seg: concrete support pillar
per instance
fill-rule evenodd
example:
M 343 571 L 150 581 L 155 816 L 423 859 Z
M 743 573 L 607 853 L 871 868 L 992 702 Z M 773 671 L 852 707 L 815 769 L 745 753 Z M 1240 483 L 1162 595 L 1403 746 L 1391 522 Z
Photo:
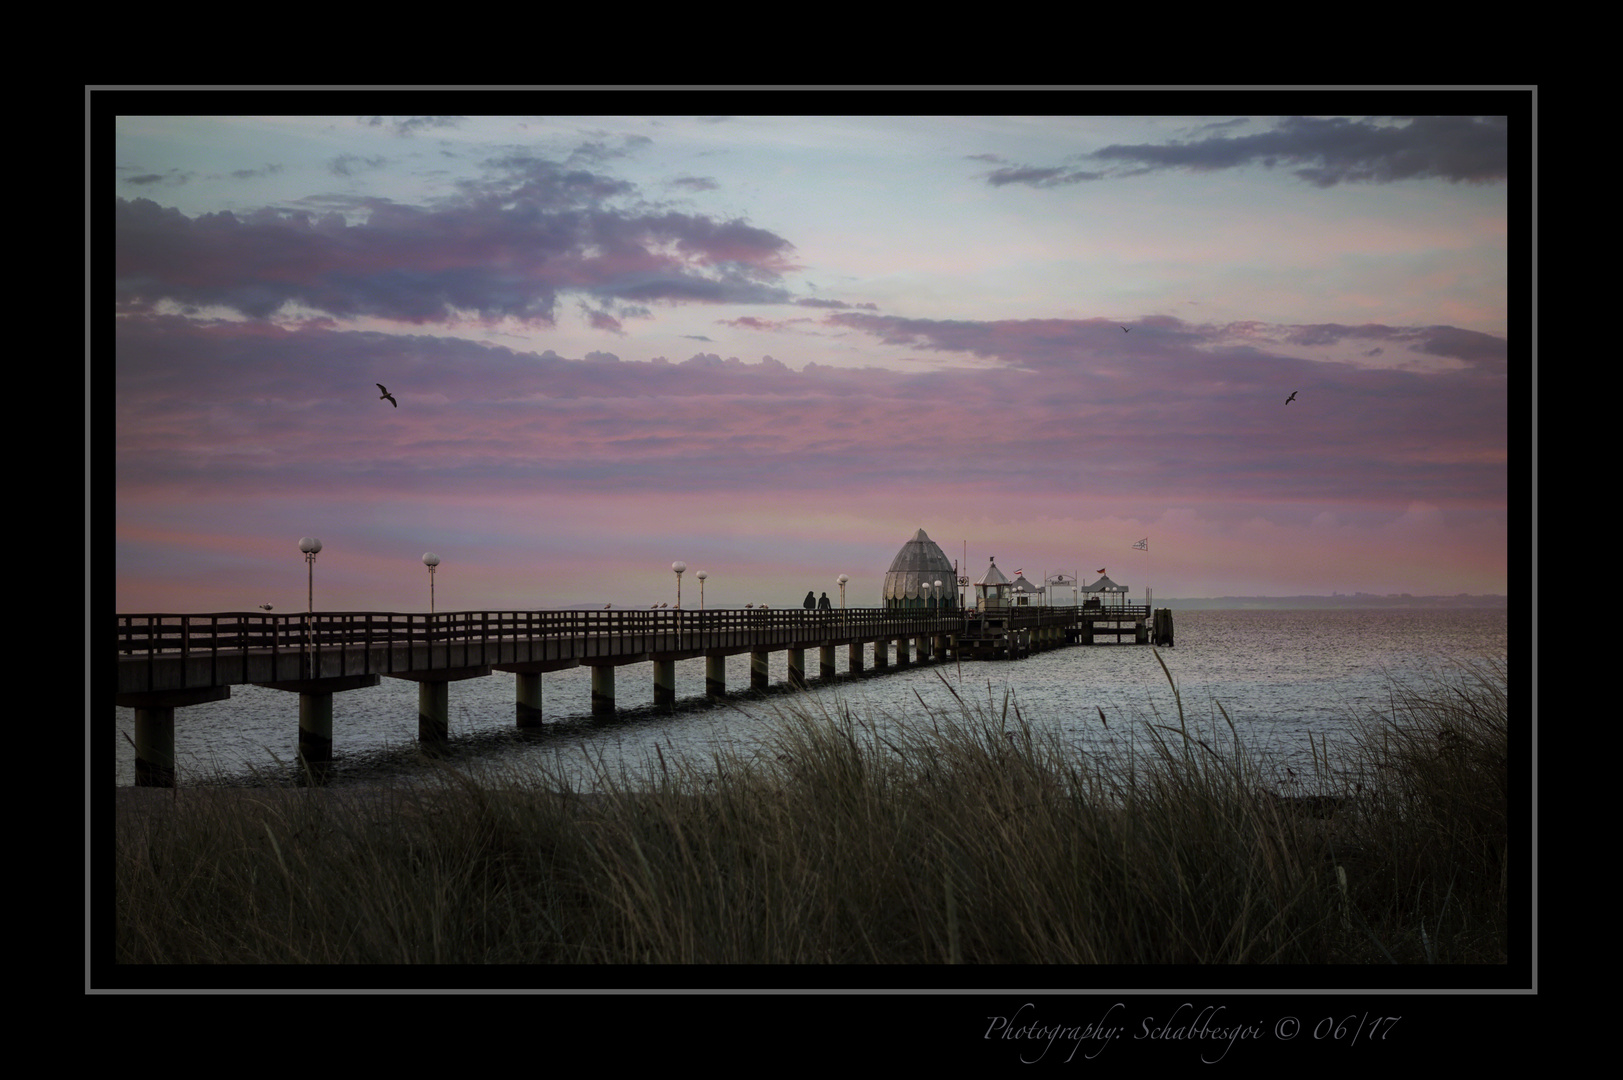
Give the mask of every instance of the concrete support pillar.
M 1138 620 L 1135 625 L 1135 640 L 1136 644 L 1149 644 L 1149 629 L 1146 620 Z
M 888 654 L 889 640 L 881 638 L 874 641 L 874 667 L 881 670 L 887 668 L 889 664 Z
M 927 635 L 920 635 L 916 640 L 917 658 L 920 663 L 926 663 L 932 658 L 932 645 L 933 639 Z
M 436 744 L 445 742 L 449 736 L 448 682 L 441 680 L 419 680 L 419 744 Z M 302 698 L 301 694 L 301 718 L 302 714 Z
M 175 783 L 174 736 L 174 708 L 170 706 L 152 706 L 134 708 L 135 736 L 135 785 L 173 788 Z
M 604 664 L 591 666 L 591 711 L 594 716 L 614 715 L 615 710 L 615 668 L 611 665 Z
M 864 647 L 862 642 L 853 642 L 848 645 L 848 673 L 860 673 L 864 667 Z
M 790 686 L 800 689 L 804 689 L 806 684 L 804 672 L 805 662 L 805 652 L 804 648 L 791 647 L 786 650 L 787 656 L 787 681 Z
M 819 669 L 820 677 L 826 679 L 835 677 L 836 671 L 836 647 L 831 645 L 822 645 L 819 650 Z
M 896 641 L 896 662 L 897 666 L 904 666 L 910 663 L 910 639 L 906 637 L 899 637 Z
M 675 661 L 657 659 L 652 662 L 654 673 L 654 704 L 658 707 L 670 708 L 674 706 L 676 701 L 675 678 Z
M 306 691 L 299 694 L 299 733 L 298 752 L 302 764 L 314 773 L 325 773 L 332 761 L 333 695 L 331 691 Z
M 531 673 L 519 672 L 515 674 L 516 694 L 516 718 L 517 726 L 522 729 L 538 728 L 542 726 L 542 678 L 539 672 Z
M 752 650 L 750 654 L 751 662 L 751 689 L 757 691 L 765 691 L 769 688 L 768 669 L 768 652 L 764 650 Z
M 725 683 L 726 657 L 722 655 L 706 655 L 706 694 L 710 697 L 720 697 L 724 695 L 726 690 Z
M 229 685 L 214 686 L 172 691 L 117 693 L 115 704 L 133 709 L 135 725 L 134 741 L 135 745 L 134 782 L 136 786 L 174 787 L 176 783 L 174 716 L 177 707 L 229 699 Z

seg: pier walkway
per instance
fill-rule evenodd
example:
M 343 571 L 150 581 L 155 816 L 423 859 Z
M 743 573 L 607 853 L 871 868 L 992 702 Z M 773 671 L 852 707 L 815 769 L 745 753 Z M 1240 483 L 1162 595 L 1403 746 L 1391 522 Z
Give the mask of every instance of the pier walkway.
M 592 714 L 614 714 L 616 667 L 652 662 L 656 705 L 675 704 L 675 661 L 706 657 L 706 693 L 716 698 L 725 693 L 725 658 L 751 653 L 751 689 L 766 690 L 769 652 L 786 651 L 788 683 L 805 686 L 805 650 L 818 649 L 820 676 L 833 676 L 837 647 L 848 648 L 848 671 L 863 671 L 866 645 L 872 644 L 874 669 L 889 668 L 892 642 L 897 666 L 952 655 L 1018 655 L 1108 633 L 1131 634 L 1145 642 L 1148 608 L 1088 609 L 1016 608 L 999 613 L 1000 629 L 1019 645 L 1001 654 L 985 651 L 985 625 L 974 612 L 864 608 L 837 610 L 775 609 L 648 610 L 404 613 L 382 612 L 119 614 L 116 704 L 135 709 L 137 785 L 172 786 L 174 708 L 229 698 L 231 685 L 252 684 L 299 693 L 300 759 L 317 768 L 331 761 L 332 694 L 377 685 L 384 676 L 419 683 L 419 740 L 442 741 L 448 733 L 448 683 L 502 671 L 516 674 L 516 724 L 526 728 L 541 724 L 541 674 L 579 665 L 592 668 Z

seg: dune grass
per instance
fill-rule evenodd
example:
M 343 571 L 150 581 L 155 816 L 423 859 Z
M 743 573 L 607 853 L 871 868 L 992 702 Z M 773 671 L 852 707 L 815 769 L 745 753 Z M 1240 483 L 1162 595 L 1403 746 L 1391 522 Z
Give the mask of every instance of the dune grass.
M 115 846 L 116 958 L 125 963 L 1078 963 L 1141 964 L 1506 963 L 1509 864 L 1507 687 L 1503 665 L 1464 669 L 1451 684 L 1395 692 L 1389 714 L 1366 719 L 1351 761 L 1323 762 L 1321 801 L 1276 796 L 1229 724 L 1196 733 L 1179 716 L 1132 724 L 1131 753 L 1101 762 L 1026 722 L 1010 703 L 960 701 L 897 719 L 785 706 L 764 754 L 718 750 L 702 764 L 656 757 L 639 783 L 602 766 L 598 792 L 579 794 L 545 765 L 481 772 L 435 768 L 425 782 L 360 795 L 314 789 L 185 794 L 150 813 L 120 815 Z

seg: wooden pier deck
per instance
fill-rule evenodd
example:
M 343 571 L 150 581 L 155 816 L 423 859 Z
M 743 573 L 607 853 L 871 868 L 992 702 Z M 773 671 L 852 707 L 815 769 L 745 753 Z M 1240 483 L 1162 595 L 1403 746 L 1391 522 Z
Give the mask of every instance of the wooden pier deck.
M 300 758 L 316 765 L 331 760 L 332 694 L 378 685 L 383 676 L 419 683 L 419 738 L 426 743 L 445 739 L 448 728 L 448 683 L 502 671 L 516 674 L 516 722 L 523 728 L 541 723 L 541 674 L 583 665 L 592 668 L 592 712 L 603 716 L 615 712 L 614 669 L 636 663 L 652 663 L 656 704 L 675 704 L 674 662 L 704 656 L 708 695 L 725 693 L 725 657 L 750 652 L 752 689 L 766 689 L 769 652 L 785 651 L 789 684 L 806 684 L 805 650 L 818 649 L 818 673 L 833 676 L 836 647 L 849 648 L 848 671 L 860 671 L 871 643 L 874 669 L 889 668 L 892 642 L 898 667 L 935 657 L 1016 659 L 1035 651 L 1112 635 L 1147 643 L 1149 608 L 1018 608 L 985 613 L 867 608 L 837 610 L 775 609 L 648 610 L 403 613 L 379 612 L 118 614 L 116 703 L 136 710 L 137 784 L 172 785 L 174 709 L 229 698 L 231 685 L 252 684 L 299 693 Z

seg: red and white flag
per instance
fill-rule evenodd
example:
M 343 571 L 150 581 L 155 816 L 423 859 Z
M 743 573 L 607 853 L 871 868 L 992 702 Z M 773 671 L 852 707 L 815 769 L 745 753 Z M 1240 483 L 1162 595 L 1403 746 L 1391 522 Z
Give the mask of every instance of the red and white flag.
M 1103 576 L 1106 572 L 1104 568 L 1101 568 L 1096 572 Z

